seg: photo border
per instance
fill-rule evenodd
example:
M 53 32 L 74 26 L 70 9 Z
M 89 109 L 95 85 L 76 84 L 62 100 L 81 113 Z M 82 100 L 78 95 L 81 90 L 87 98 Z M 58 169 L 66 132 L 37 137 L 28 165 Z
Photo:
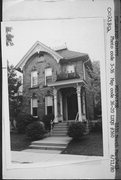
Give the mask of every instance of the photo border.
M 108 53 L 109 47 L 109 36 L 107 36 L 106 30 L 107 26 L 106 21 L 104 18 L 97 18 L 100 19 L 104 25 L 104 41 L 105 61 L 100 62 L 101 76 L 101 86 L 102 106 L 102 117 L 106 117 L 107 121 L 102 120 L 103 124 L 103 151 L 104 155 L 101 157 L 96 159 L 92 159 L 87 161 L 76 161 L 65 163 L 65 162 L 58 164 L 58 162 L 52 165 L 52 162 L 49 166 L 49 167 L 51 167 L 55 166 L 57 167 L 72 164 L 79 164 L 82 169 L 86 162 L 88 167 L 89 165 L 91 168 L 91 163 L 99 162 L 99 168 L 101 164 L 102 170 L 104 166 L 108 168 L 108 172 L 106 172 L 106 169 L 104 174 L 109 173 L 110 177 L 114 177 L 114 173 L 110 173 L 110 152 L 113 152 L 115 148 L 113 147 L 112 147 L 114 143 L 114 139 L 111 140 L 110 135 L 110 123 L 109 125 L 110 118 L 110 114 L 108 110 L 110 106 L 109 102 L 110 98 L 109 92 L 109 88 L 108 84 L 110 76 L 108 67 L 109 65 L 109 51 Z M 8 106 L 8 90 L 7 85 L 8 87 L 7 80 L 7 61 L 3 61 L 6 59 L 5 52 L 6 47 L 5 40 L 5 24 L 8 22 L 3 22 L 2 25 L 2 50 L 3 68 L 2 66 L 3 72 L 3 122 L 3 171 L 3 175 L 6 176 L 6 172 L 9 170 L 21 169 L 32 168 L 41 168 L 48 167 L 47 165 L 45 166 L 42 165 L 38 163 L 31 164 L 27 164 L 13 165 L 11 161 L 10 148 L 10 126 Z M 114 29 L 111 30 L 112 34 L 114 34 Z M 108 96 L 108 107 L 107 105 L 107 101 L 106 99 Z M 108 60 L 108 63 L 106 63 L 106 60 Z M 94 179 L 94 175 L 92 175 L 93 177 Z

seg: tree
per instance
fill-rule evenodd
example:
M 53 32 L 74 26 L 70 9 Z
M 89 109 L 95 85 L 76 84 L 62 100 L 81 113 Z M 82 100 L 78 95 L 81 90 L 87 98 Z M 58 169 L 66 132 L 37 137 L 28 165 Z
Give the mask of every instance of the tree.
M 93 83 L 92 81 L 93 85 L 94 96 L 95 106 L 95 116 L 98 117 L 96 116 L 101 115 L 101 89 L 100 74 L 100 62 L 98 61 L 94 61 L 92 62 L 93 68 L 93 73 L 92 78 L 93 76 Z
M 9 100 L 9 105 L 10 119 L 12 124 L 13 122 L 13 121 L 16 117 L 17 115 L 20 111 L 22 100 L 22 96 L 17 95 L 18 90 L 21 85 L 21 83 L 19 79 L 18 79 L 13 65 L 10 65 L 10 67 L 8 63 L 8 84 Z
M 14 44 L 12 40 L 14 36 L 11 34 L 12 28 L 13 27 L 6 27 L 6 46 L 13 46 Z

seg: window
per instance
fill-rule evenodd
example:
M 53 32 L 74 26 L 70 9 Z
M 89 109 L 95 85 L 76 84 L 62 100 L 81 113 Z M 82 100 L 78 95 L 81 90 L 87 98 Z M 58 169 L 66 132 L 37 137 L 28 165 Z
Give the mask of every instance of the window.
M 45 85 L 46 85 L 51 82 L 52 82 L 52 68 L 46 68 L 45 71 Z
M 75 71 L 74 65 L 68 65 L 67 68 L 67 73 L 74 73 Z
M 33 98 L 35 99 L 31 99 L 31 114 L 35 117 L 39 116 L 37 115 L 38 103 L 37 98 Z
M 52 96 L 46 96 L 45 99 L 45 113 L 46 115 L 54 113 L 53 112 L 53 101 Z
M 31 74 L 31 87 L 37 86 L 38 84 L 38 76 L 37 71 L 32 71 Z

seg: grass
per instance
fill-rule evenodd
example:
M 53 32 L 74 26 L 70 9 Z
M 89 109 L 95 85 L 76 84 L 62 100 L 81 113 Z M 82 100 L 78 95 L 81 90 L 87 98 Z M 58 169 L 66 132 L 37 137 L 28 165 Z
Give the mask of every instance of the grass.
M 11 150 L 14 151 L 20 151 L 28 148 L 28 147 L 31 143 L 27 138 L 25 134 L 23 134 L 11 133 Z
M 61 153 L 63 154 L 67 154 L 80 155 L 97 156 L 103 156 L 103 149 L 102 138 L 102 134 L 100 133 L 91 133 L 83 137 L 82 138 L 80 141 L 76 141 L 72 140 L 71 141 L 68 145 L 66 149 Z M 20 151 L 28 148 L 28 147 L 31 143 L 31 141 L 27 139 L 26 135 L 24 134 L 11 133 L 11 150 L 14 151 Z
M 96 156 L 103 156 L 103 149 L 102 138 L 102 134 L 100 133 L 91 133 L 87 135 L 86 136 L 82 137 L 82 139 L 78 141 L 72 140 L 71 141 L 68 145 L 66 149 L 61 153 L 64 154 L 68 154 L 81 155 Z

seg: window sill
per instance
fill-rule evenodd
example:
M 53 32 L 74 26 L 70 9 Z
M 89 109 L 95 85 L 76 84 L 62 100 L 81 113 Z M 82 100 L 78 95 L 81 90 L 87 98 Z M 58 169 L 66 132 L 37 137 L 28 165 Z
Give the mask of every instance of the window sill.
M 33 118 L 38 118 L 38 116 L 33 116 Z
M 36 89 L 40 87 L 38 86 L 34 86 L 32 87 L 28 88 L 30 89 Z

